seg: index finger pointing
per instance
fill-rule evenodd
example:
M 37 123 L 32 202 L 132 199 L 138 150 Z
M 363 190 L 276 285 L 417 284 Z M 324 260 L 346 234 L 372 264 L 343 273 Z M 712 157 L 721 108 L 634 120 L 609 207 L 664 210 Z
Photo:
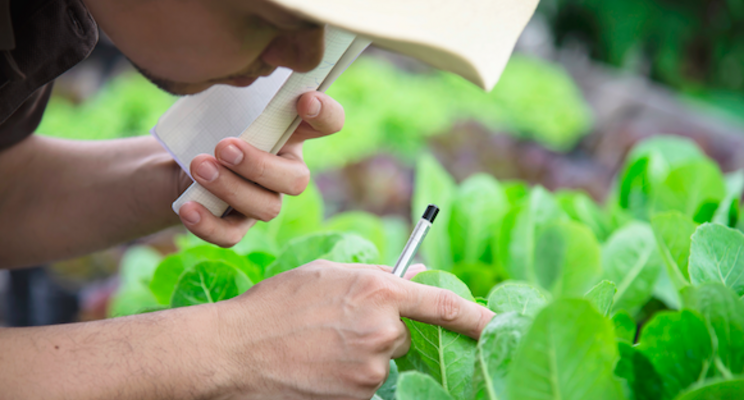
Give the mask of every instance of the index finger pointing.
M 398 304 L 400 315 L 413 320 L 443 327 L 452 331 L 463 334 L 477 340 L 480 336 L 482 331 L 495 315 L 491 310 L 476 303 L 467 300 L 448 290 L 407 281 L 405 280 L 397 279 L 398 284 L 401 289 L 399 293 Z

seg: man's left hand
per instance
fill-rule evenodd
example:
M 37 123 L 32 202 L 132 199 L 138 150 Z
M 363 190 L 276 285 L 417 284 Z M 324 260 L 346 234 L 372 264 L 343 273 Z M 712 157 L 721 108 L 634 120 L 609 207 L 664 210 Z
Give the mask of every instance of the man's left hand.
M 243 238 L 247 231 L 257 220 L 269 221 L 280 213 L 283 194 L 298 195 L 304 191 L 310 179 L 310 171 L 303 161 L 302 146 L 305 140 L 324 136 L 338 132 L 344 124 L 344 111 L 342 105 L 323 93 L 311 92 L 303 95 L 297 103 L 297 110 L 303 121 L 283 148 L 275 155 L 260 150 L 238 138 L 226 138 L 215 147 L 215 157 L 205 154 L 195 157 L 190 166 L 191 174 L 197 182 L 233 208 L 232 212 L 223 218 L 215 217 L 203 206 L 195 202 L 189 202 L 180 207 L 179 214 L 182 222 L 193 233 L 204 240 L 225 247 L 233 246 Z M 184 172 L 181 177 L 181 193 L 191 182 Z

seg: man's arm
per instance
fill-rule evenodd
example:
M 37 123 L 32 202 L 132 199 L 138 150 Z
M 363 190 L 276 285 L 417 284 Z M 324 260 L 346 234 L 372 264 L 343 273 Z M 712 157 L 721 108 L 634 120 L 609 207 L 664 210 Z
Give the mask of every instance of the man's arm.
M 410 335 L 401 317 L 439 325 L 477 339 L 494 313 L 449 291 L 410 282 L 392 275 L 390 267 L 339 264 L 326 261 L 317 261 L 259 283 L 239 297 L 223 302 L 95 322 L 34 328 L 0 328 L 0 399 L 77 399 L 184 399 L 369 399 L 386 378 L 390 359 L 404 355 L 410 346 Z M 413 276 L 416 268 L 412 267 L 407 277 Z
M 0 268 L 21 267 L 85 254 L 162 230 L 179 222 L 179 217 L 172 212 L 171 204 L 191 182 L 165 150 L 151 137 L 91 142 L 65 140 L 33 136 L 0 153 L 0 239 Z M 191 202 L 181 208 L 181 217 L 187 228 L 205 240 L 228 247 L 239 241 L 256 220 L 271 220 L 281 208 L 281 193 L 296 195 L 303 191 L 309 181 L 309 172 L 302 159 L 302 145 L 304 140 L 338 132 L 343 124 L 344 115 L 342 106 L 321 92 L 303 95 L 298 104 L 298 112 L 305 120 L 277 156 L 263 152 L 236 138 L 225 139 L 216 147 L 217 158 L 207 154 L 196 157 L 191 166 L 193 174 L 201 184 L 231 205 L 237 212 L 221 219 L 212 215 L 201 205 Z M 217 174 L 210 182 L 202 178 L 206 165 Z
M 151 137 L 92 142 L 62 140 L 35 135 L 0 153 L 0 194 L 0 218 L 3 228 L 0 232 L 0 268 L 24 266 L 84 254 L 161 230 L 178 222 L 178 218 L 168 208 L 170 203 L 177 195 L 179 167 Z
M 216 305 L 207 305 L 94 322 L 29 328 L 0 328 L 0 399 L 76 399 L 80 400 L 97 399 L 195 399 L 216 398 L 222 388 L 228 385 L 228 377 L 223 365 L 213 361 L 219 356 L 218 346 L 220 342 L 216 328 Z
M 0 268 L 24 266 L 84 254 L 161 230 L 178 222 L 178 217 L 169 210 L 169 204 L 178 194 L 179 168 L 169 155 L 151 137 L 92 142 L 62 140 L 35 135 L 0 153 L 0 218 L 3 228 L 0 232 Z

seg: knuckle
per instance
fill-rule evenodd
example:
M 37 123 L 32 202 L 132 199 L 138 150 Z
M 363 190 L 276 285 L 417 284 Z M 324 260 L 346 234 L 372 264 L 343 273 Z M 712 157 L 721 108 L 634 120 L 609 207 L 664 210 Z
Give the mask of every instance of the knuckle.
M 375 363 L 368 372 L 370 380 L 374 387 L 376 387 L 381 384 L 387 379 L 388 373 L 388 365 L 384 365 L 381 363 Z
M 387 379 L 388 373 L 388 368 L 389 364 L 384 364 L 380 362 L 370 362 L 360 369 L 360 373 L 357 378 L 359 386 L 376 389 L 380 385 Z
M 314 260 L 303 265 L 296 269 L 296 270 L 309 271 L 314 271 L 323 268 L 323 260 Z
M 202 239 L 206 241 L 214 243 L 216 241 L 215 236 L 216 238 L 216 227 L 212 224 L 204 224 L 198 229 L 192 229 L 191 231 L 196 235 Z
M 224 244 L 227 245 L 222 247 L 232 247 L 238 244 L 242 239 L 243 235 L 239 232 L 230 232 L 224 240 Z
M 306 264 L 295 270 L 300 270 L 314 274 L 319 275 L 316 277 L 320 278 L 320 274 L 322 274 L 330 268 L 335 266 L 336 263 L 327 260 L 317 259 Z
M 234 233 L 229 233 L 220 237 L 220 236 L 216 234 L 211 235 L 215 239 L 211 240 L 211 241 L 218 246 L 224 248 L 230 248 L 236 245 L 242 238 Z
M 456 320 L 461 313 L 461 305 L 460 298 L 454 292 L 447 290 L 441 290 L 438 295 L 436 302 L 438 313 L 441 319 L 446 322 L 450 322 Z
M 213 238 L 215 239 L 207 240 L 218 246 L 222 248 L 228 248 L 233 247 L 223 238 Z
M 256 219 L 266 222 L 270 221 L 277 217 L 281 210 L 282 204 L 282 200 L 280 194 L 273 194 L 272 198 L 263 206 L 256 216 Z
M 250 160 L 251 160 L 248 164 L 245 178 L 255 182 L 261 181 L 265 176 L 268 166 L 268 162 L 267 157 L 263 154 L 256 154 L 254 153 Z
M 343 264 L 333 261 L 325 259 L 318 259 L 316 261 L 320 267 L 324 268 L 324 269 L 341 267 Z
M 229 248 L 234 246 L 243 239 L 240 232 L 230 231 L 225 232 L 226 230 L 217 225 L 211 225 L 203 230 L 198 236 L 204 240 L 223 248 Z
M 324 268 L 330 264 L 333 264 L 333 262 L 326 260 L 322 259 L 318 259 L 305 264 L 305 265 L 310 268 Z
M 289 186 L 287 194 L 295 196 L 300 195 L 306 188 L 309 183 L 310 177 L 310 172 L 308 168 L 303 164 L 302 170 L 300 172 L 293 180 Z
M 363 286 L 366 292 L 370 293 L 370 297 L 381 303 L 386 303 L 395 298 L 395 288 L 385 280 L 374 274 L 365 274 L 363 278 Z
M 378 329 L 376 335 L 376 341 L 378 345 L 377 347 L 382 350 L 386 350 L 391 348 L 398 340 L 402 334 L 401 329 L 393 325 L 387 325 Z

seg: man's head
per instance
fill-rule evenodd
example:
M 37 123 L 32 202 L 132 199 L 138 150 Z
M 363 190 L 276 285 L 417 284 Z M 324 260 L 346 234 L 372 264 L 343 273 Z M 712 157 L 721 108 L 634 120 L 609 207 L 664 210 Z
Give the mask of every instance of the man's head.
M 265 0 L 85 0 L 90 11 L 102 29 L 143 74 L 164 90 L 179 95 L 198 93 L 215 84 L 228 84 L 236 86 L 248 86 L 259 77 L 270 74 L 279 65 L 303 72 L 311 70 L 321 61 L 323 53 L 323 28 L 300 19 Z

